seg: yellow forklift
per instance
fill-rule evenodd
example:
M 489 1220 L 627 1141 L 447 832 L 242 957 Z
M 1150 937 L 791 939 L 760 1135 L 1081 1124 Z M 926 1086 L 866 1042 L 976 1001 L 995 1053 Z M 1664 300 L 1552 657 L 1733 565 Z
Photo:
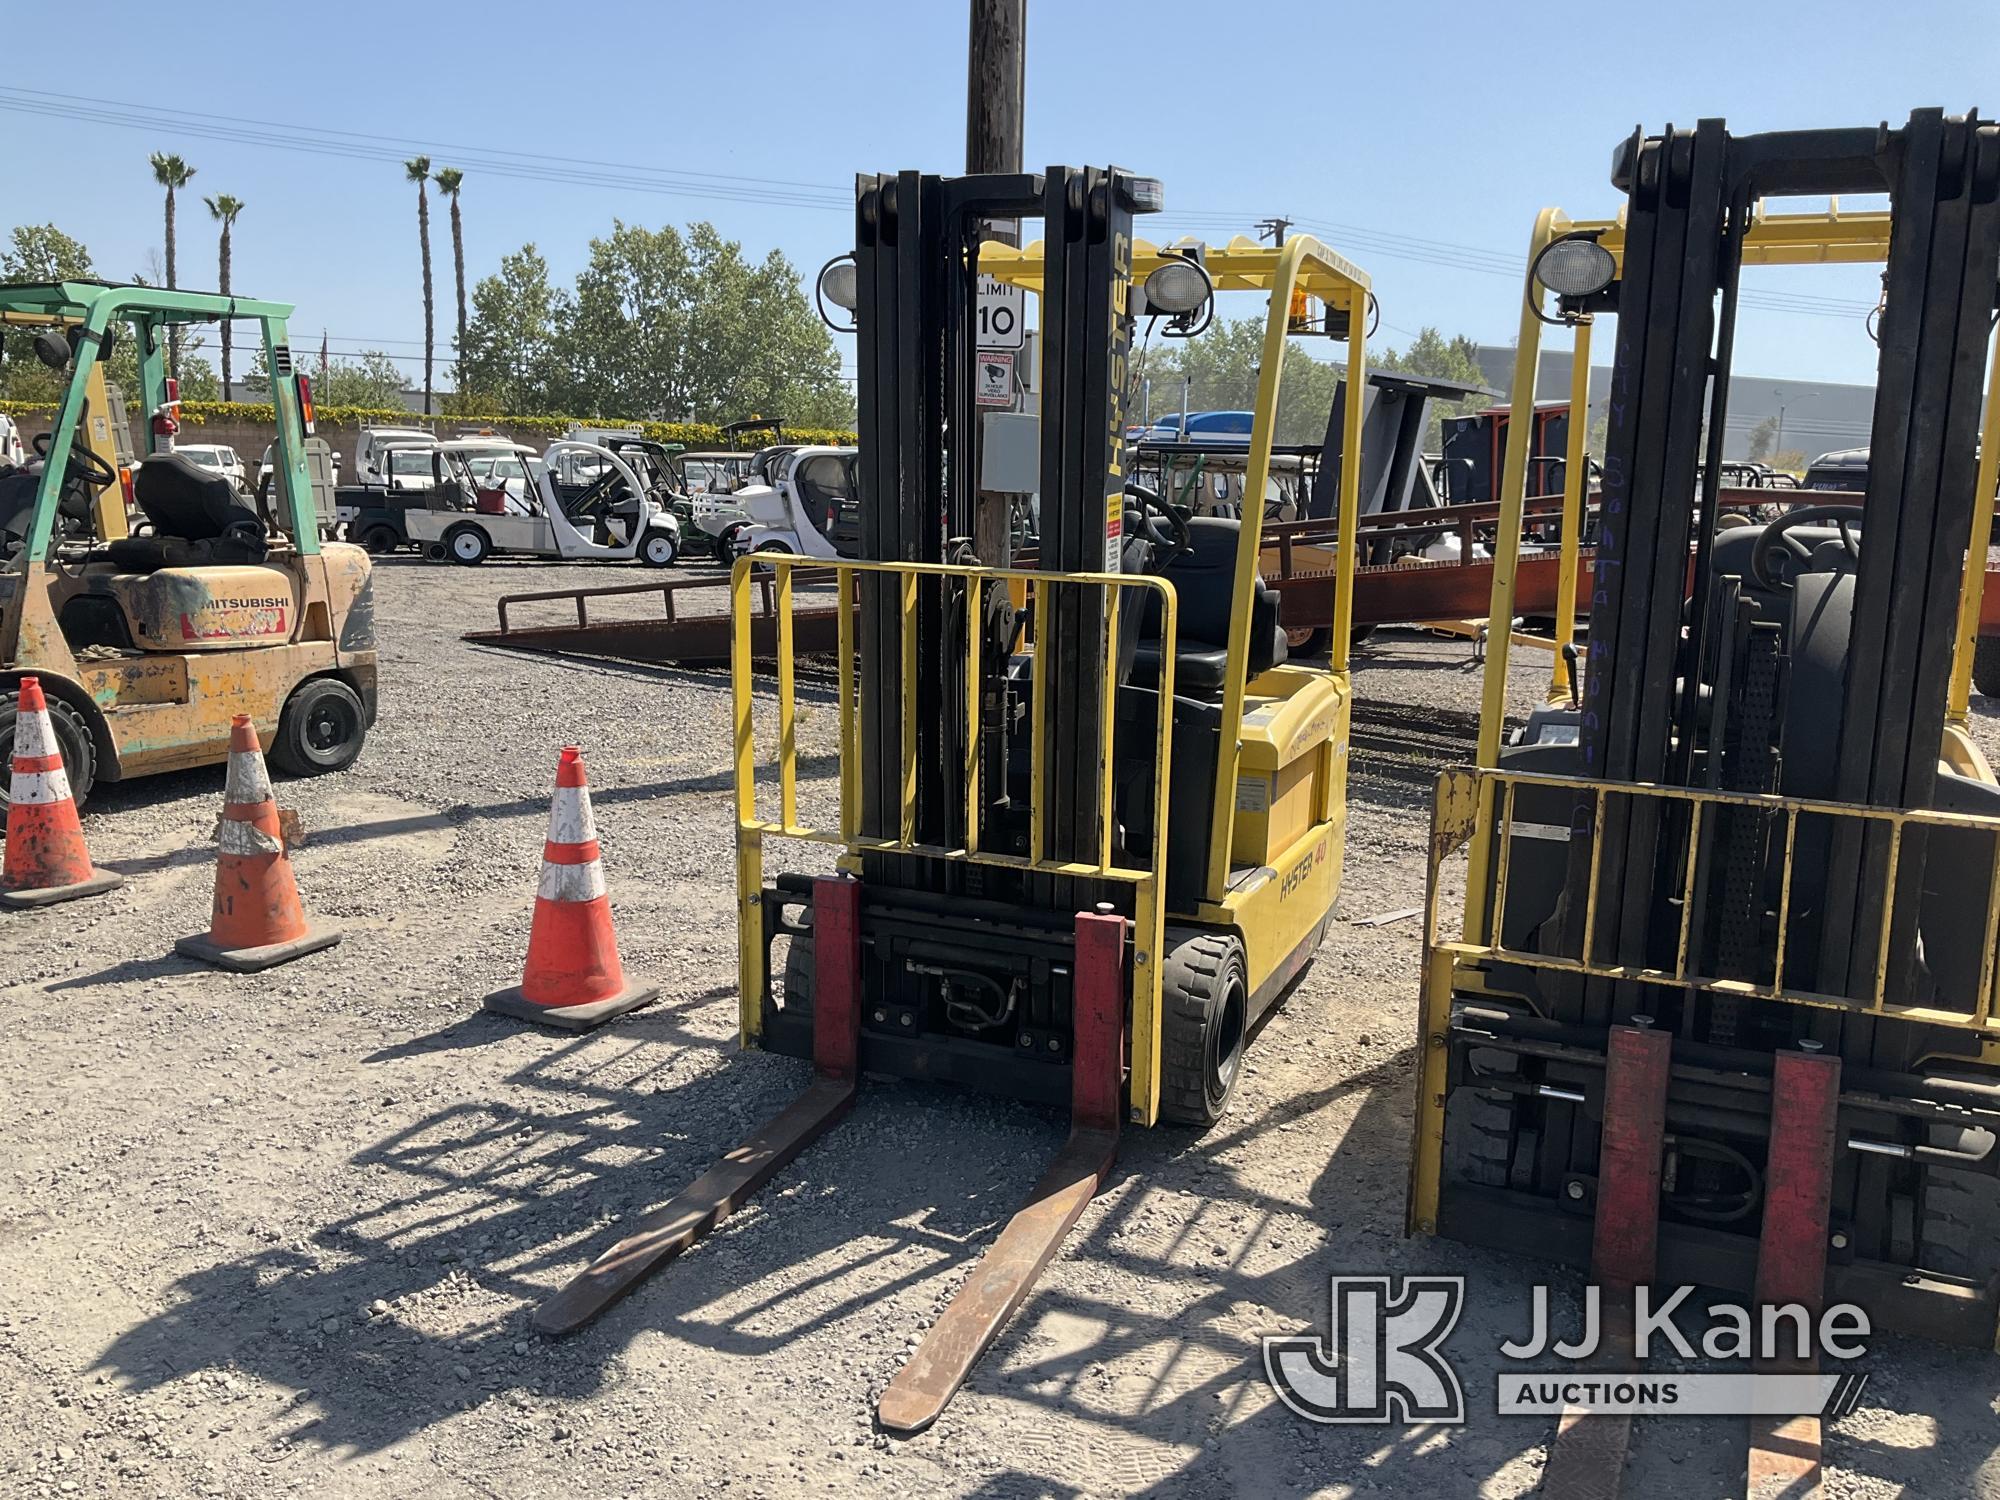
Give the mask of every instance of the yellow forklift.
M 862 559 L 809 560 L 832 573 L 839 606 L 840 809 L 836 827 L 801 822 L 792 615 L 794 558 L 768 555 L 778 601 L 776 774 L 760 789 L 751 672 L 752 567 L 734 570 L 739 959 L 743 1043 L 815 1061 L 817 1079 L 798 1101 L 585 1270 L 537 1313 L 545 1332 L 574 1329 L 717 1223 L 851 1107 L 861 1071 L 950 1082 L 1071 1108 L 1069 1142 L 879 1404 L 884 1429 L 915 1433 L 934 1421 L 1111 1170 L 1122 1123 L 1209 1125 L 1229 1102 L 1252 1025 L 1303 973 L 1330 922 L 1341 866 L 1351 694 L 1348 627 L 1354 557 L 1344 548 L 1332 650 L 1323 662 L 1289 662 L 1274 591 L 1258 577 L 1260 506 L 1239 519 L 1189 516 L 1126 478 L 1131 331 L 1142 315 L 1186 333 L 1203 327 L 1218 283 L 1200 246 L 1140 246 L 1132 219 L 1160 207 L 1159 184 L 1118 170 L 1050 168 L 1042 173 L 945 178 L 913 173 L 859 179 L 855 253 L 822 273 L 822 300 L 854 311 L 858 340 Z M 1031 567 L 971 552 L 984 437 L 976 400 L 976 285 L 987 218 L 1042 219 L 1044 244 L 998 257 L 1041 294 L 1040 543 Z M 1269 297 L 1246 482 L 1263 493 L 1295 291 L 1325 305 L 1314 331 L 1344 342 L 1350 389 L 1361 388 L 1368 278 L 1312 239 L 1292 238 L 1256 272 Z M 778 837 L 837 850 L 837 876 L 766 875 L 765 843 Z M 1339 524 L 1354 527 L 1360 464 L 1342 465 Z M 1344 453 L 1358 455 L 1361 403 L 1349 404 Z M 783 940 L 782 984 L 773 984 L 773 944 Z
M 225 761 L 232 715 L 247 712 L 258 725 L 274 764 L 297 775 L 341 769 L 358 755 L 376 709 L 376 666 L 370 564 L 362 548 L 321 542 L 303 446 L 313 427 L 310 382 L 294 369 L 287 338 L 288 305 L 158 288 L 73 282 L 0 285 L 0 320 L 45 325 L 35 353 L 68 379 L 50 430 L 34 437 L 35 463 L 0 472 L 0 755 L 12 745 L 15 686 L 24 674 L 40 677 L 75 798 L 81 805 L 94 784 Z M 172 404 L 163 360 L 169 327 L 225 317 L 261 326 L 276 418 L 275 483 L 265 510 L 245 503 L 227 481 L 173 454 L 166 433 L 147 423 L 147 453 L 130 472 L 130 498 L 145 522 L 143 535 L 127 535 L 123 478 L 115 462 L 103 368 L 119 338 L 136 342 L 143 412 Z
M 1903 126 L 1733 135 L 1720 120 L 1625 141 L 1614 161 L 1624 212 L 1592 223 L 1545 211 L 1534 230 L 1513 402 L 1519 431 L 1546 323 L 1577 328 L 1580 406 L 1590 319 L 1617 316 L 1584 677 L 1573 689 L 1562 657 L 1551 698 L 1506 734 L 1509 627 L 1522 530 L 1525 450 L 1507 452 L 1477 765 L 1441 776 L 1433 816 L 1409 1228 L 1583 1267 L 1609 1300 L 1605 1321 L 1628 1359 L 1635 1289 L 1705 1284 L 1760 1306 L 1858 1304 L 1874 1327 L 1992 1348 L 2000 1312 L 2000 785 L 1962 726 L 2000 454 L 1995 292 L 2000 276 L 2000 128 L 1920 109 Z M 1742 269 L 1876 261 L 1885 265 L 1868 489 L 1857 504 L 1798 503 L 1764 524 L 1723 526 L 1719 492 Z M 1550 1462 L 1550 1492 L 1615 1493 L 1628 1420 L 1601 1412 L 1563 1423 Z M 1752 1421 L 1751 1484 L 1816 1482 L 1818 1417 Z M 1888 212 L 1767 213 L 1765 200 L 1882 193 Z M 1562 597 L 1573 597 L 1583 466 L 1569 463 Z M 1447 910 L 1459 850 L 1469 850 L 1462 905 Z

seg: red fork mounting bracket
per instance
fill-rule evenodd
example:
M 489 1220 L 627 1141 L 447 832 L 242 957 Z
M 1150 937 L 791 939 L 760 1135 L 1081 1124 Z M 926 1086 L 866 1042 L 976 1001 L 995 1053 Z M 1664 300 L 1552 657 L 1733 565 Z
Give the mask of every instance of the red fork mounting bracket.
M 920 1433 L 937 1419 L 976 1363 L 1028 1295 L 1115 1163 L 1120 1129 L 1125 998 L 1123 955 L 1126 921 L 1117 915 L 1077 914 L 1073 988 L 1072 1123 L 1066 1143 L 1021 1210 L 1016 1213 L 880 1399 L 876 1418 L 884 1430 L 905 1435 Z
M 736 1211 L 774 1175 L 848 1113 L 856 1094 L 860 993 L 860 884 L 850 878 L 827 878 L 814 881 L 815 984 L 813 1036 L 815 1079 L 802 1095 L 590 1265 L 538 1308 L 533 1322 L 541 1332 L 560 1335 L 581 1327 Z
M 1766 1170 L 1766 1195 L 1757 1260 L 1755 1299 L 1759 1307 L 1797 1303 L 1816 1321 L 1823 1308 L 1830 1224 L 1832 1178 L 1838 1144 L 1837 1108 L 1841 1084 L 1841 1059 L 1835 1054 L 1787 1050 L 1776 1055 L 1772 1089 L 1772 1118 Z M 1746 1492 L 1753 1497 L 1782 1495 L 1787 1500 L 1817 1500 L 1822 1493 L 1821 1418 L 1813 1415 L 1751 1417 Z M 1801 1373 L 1817 1369 L 1817 1358 L 1805 1362 L 1757 1363 L 1756 1369 Z
M 1609 1367 L 1629 1368 L 1633 1357 L 1632 1292 L 1655 1279 L 1666 1101 L 1671 1067 L 1672 1038 L 1668 1033 L 1636 1024 L 1610 1028 L 1605 1073 L 1599 1182 L 1593 1230 L 1592 1279 L 1602 1290 L 1606 1334 L 1598 1360 Z M 1541 1493 L 1548 1500 L 1614 1500 L 1619 1493 L 1630 1439 L 1630 1415 L 1565 1410 L 1549 1453 Z

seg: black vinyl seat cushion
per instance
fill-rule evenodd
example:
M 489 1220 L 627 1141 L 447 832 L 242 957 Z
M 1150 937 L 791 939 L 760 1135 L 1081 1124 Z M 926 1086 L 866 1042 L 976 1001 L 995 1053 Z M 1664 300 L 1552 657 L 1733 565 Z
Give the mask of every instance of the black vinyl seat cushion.
M 149 456 L 140 465 L 134 477 L 134 497 L 155 535 L 114 540 L 107 549 L 113 565 L 126 572 L 152 572 L 164 567 L 263 562 L 269 551 L 264 526 L 256 511 L 244 503 L 227 480 L 211 474 L 176 453 Z
M 1178 602 L 1175 671 L 1176 694 L 1218 695 L 1227 686 L 1228 640 L 1239 522 L 1231 518 L 1197 517 L 1188 522 L 1191 546 L 1168 564 L 1160 574 L 1174 585 Z M 1253 592 L 1247 672 L 1250 678 L 1287 659 L 1287 646 L 1279 618 L 1279 598 L 1276 591 L 1259 580 Z M 1133 682 L 1149 686 L 1158 683 L 1161 624 L 1158 600 L 1149 594 L 1134 663 Z

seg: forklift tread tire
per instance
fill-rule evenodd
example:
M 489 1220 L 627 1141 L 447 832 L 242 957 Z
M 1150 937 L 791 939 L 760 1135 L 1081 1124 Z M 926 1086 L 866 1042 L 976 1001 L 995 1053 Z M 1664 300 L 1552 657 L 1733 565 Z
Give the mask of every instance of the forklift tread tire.
M 351 687 L 336 678 L 320 677 L 303 682 L 288 698 L 267 753 L 271 763 L 293 776 L 321 775 L 342 770 L 352 764 L 363 748 L 367 726 L 363 701 Z
M 379 524 L 370 528 L 361 535 L 360 543 L 370 554 L 381 555 L 393 552 L 401 545 L 401 539 L 393 527 Z
M 1452 1091 L 1446 1112 L 1443 1169 L 1447 1181 L 1466 1185 L 1503 1188 L 1508 1186 L 1512 1143 L 1515 1130 L 1513 1096 L 1506 1092 L 1466 1085 Z M 1492 1049 L 1477 1049 L 1467 1061 L 1483 1072 L 1513 1074 L 1518 1071 L 1518 1058 Z
M 783 1008 L 788 1015 L 810 1014 L 813 1008 L 814 967 L 814 939 L 811 930 L 796 932 L 790 937 L 783 966 Z
M 2000 1270 L 2000 1179 L 1988 1173 L 1933 1166 L 1924 1174 L 1922 1238 L 1924 1249 L 1920 1258 L 1922 1270 L 1966 1278 L 1984 1285 Z
M 463 524 L 452 529 L 442 540 L 452 561 L 468 566 L 482 563 L 491 551 L 490 537 L 477 525 Z
M 1202 933 L 1181 939 L 1169 951 L 1162 975 L 1161 1116 L 1170 1122 L 1206 1128 L 1221 1118 L 1238 1082 L 1249 1023 L 1247 969 L 1242 942 L 1232 934 Z
M 2000 637 L 1979 636 L 1976 641 L 1973 661 L 1972 678 L 1977 691 L 1985 696 L 2000 697 Z
M 96 747 L 89 728 L 80 715 L 69 703 L 49 694 L 46 701 L 52 725 L 62 756 L 74 804 L 80 809 L 85 803 L 94 784 Z M 11 685 L 5 689 L 5 702 L 0 707 L 0 765 L 11 764 L 17 714 L 17 690 Z M 4 820 L 9 801 L 7 784 L 0 782 L 0 830 L 4 830 Z

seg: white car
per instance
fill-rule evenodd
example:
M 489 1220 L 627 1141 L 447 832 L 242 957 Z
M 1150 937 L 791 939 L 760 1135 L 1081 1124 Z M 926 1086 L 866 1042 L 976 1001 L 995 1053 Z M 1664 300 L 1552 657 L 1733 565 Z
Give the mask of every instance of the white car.
M 0 465 L 22 466 L 27 462 L 26 450 L 17 425 L 13 418 L 0 413 Z
M 249 477 L 241 459 L 232 446 L 217 444 L 193 444 L 176 442 L 172 451 L 209 472 L 229 480 L 239 493 L 250 493 Z

